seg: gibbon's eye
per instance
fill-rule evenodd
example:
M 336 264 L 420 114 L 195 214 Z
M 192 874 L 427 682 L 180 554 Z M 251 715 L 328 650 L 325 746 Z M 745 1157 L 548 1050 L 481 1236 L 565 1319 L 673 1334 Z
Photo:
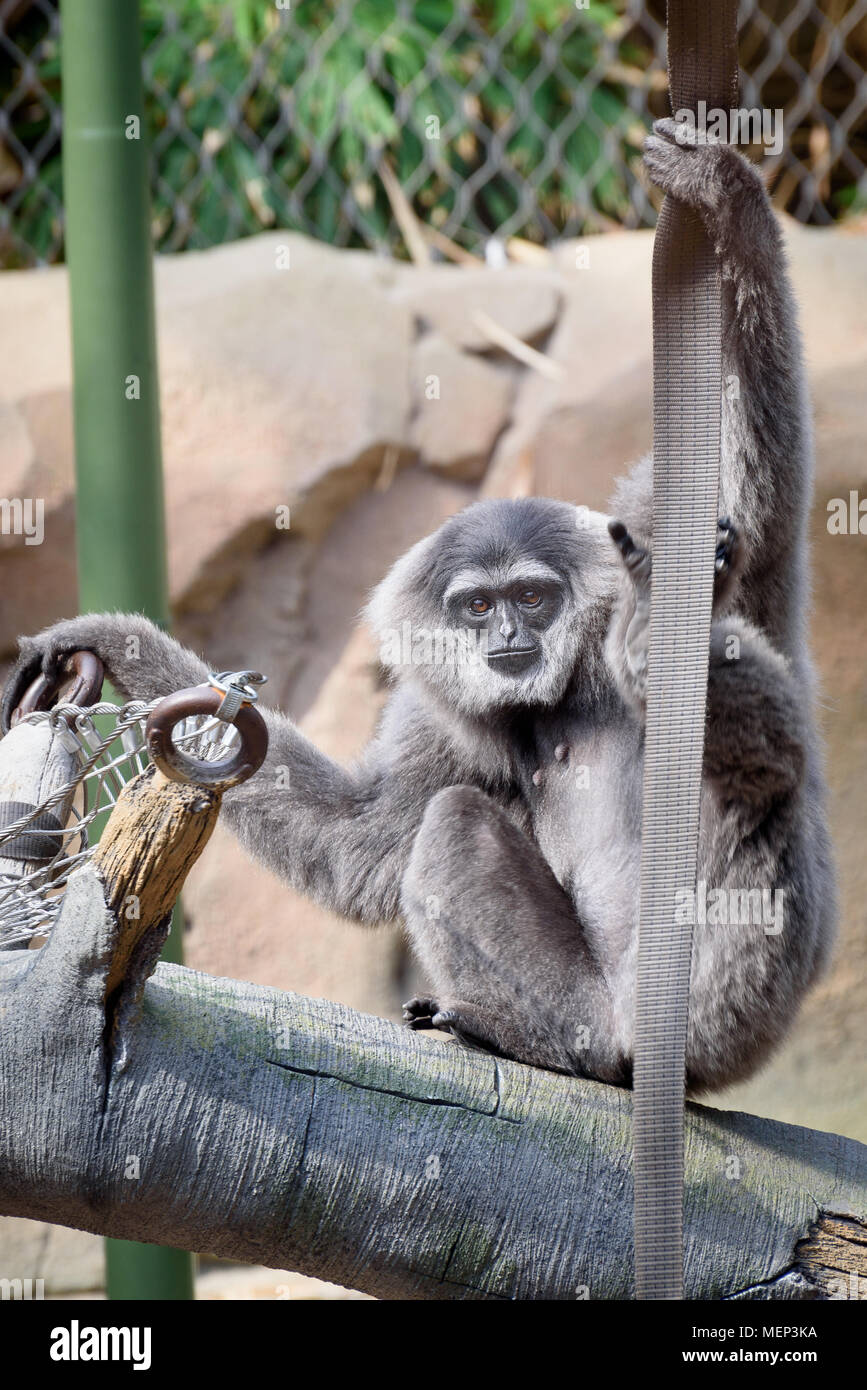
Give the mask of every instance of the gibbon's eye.
M 491 605 L 488 600 L 481 596 L 477 596 L 469 601 L 469 609 L 475 615 L 482 616 L 491 610 Z
M 542 601 L 542 596 L 536 591 L 532 589 L 527 589 L 520 595 L 520 600 L 523 605 L 531 607 L 537 607 Z

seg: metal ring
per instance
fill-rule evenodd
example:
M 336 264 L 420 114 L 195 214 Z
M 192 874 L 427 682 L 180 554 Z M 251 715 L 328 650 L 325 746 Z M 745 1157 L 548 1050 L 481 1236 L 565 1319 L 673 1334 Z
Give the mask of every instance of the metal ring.
M 215 716 L 223 698 L 220 692 L 206 684 L 177 692 L 165 698 L 151 711 L 146 724 L 146 738 L 149 755 L 159 770 L 171 780 L 224 790 L 246 780 L 258 770 L 265 758 L 268 746 L 268 731 L 261 714 L 250 705 L 242 706 L 233 722 L 240 735 L 240 746 L 230 757 L 213 761 L 195 759 L 177 747 L 172 740 L 172 731 L 180 721 L 195 716 Z
M 50 678 L 41 673 L 28 687 L 10 718 L 10 727 L 33 711 L 50 709 L 68 676 L 74 673 L 74 680 L 63 702 L 88 707 L 97 701 L 101 693 L 104 677 L 104 665 L 92 651 L 82 650 L 73 653 L 65 660 L 57 675 Z

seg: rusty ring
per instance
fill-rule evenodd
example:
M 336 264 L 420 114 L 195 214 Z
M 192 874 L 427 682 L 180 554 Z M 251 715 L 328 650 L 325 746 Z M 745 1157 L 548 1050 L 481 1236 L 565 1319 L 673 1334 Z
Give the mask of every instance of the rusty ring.
M 57 675 L 50 678 L 41 673 L 28 687 L 10 718 L 10 727 L 26 716 L 37 710 L 44 711 L 51 707 L 63 683 L 64 677 L 72 672 L 76 676 L 63 702 L 83 706 L 90 706 L 98 700 L 102 690 L 104 675 L 104 665 L 92 651 L 82 650 L 70 654 Z
M 205 761 L 192 758 L 173 743 L 171 735 L 174 728 L 181 720 L 192 716 L 215 715 L 223 700 L 224 694 L 205 684 L 167 695 L 152 711 L 146 723 L 146 738 L 149 755 L 159 770 L 172 780 L 223 790 L 245 781 L 259 769 L 267 753 L 268 741 L 267 727 L 260 713 L 250 705 L 244 704 L 233 721 L 241 738 L 240 748 L 229 757 L 218 761 Z

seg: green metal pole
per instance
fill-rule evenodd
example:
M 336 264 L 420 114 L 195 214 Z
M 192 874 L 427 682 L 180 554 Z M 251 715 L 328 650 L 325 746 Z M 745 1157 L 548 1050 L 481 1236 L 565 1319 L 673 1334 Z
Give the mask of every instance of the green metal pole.
M 63 177 L 72 325 L 76 475 L 76 528 L 80 611 L 141 611 L 163 625 L 168 619 L 157 362 L 138 0 L 62 0 Z M 192 1297 L 192 1257 L 186 1252 L 109 1239 L 106 1243 L 108 1297 L 130 1299 L 183 1299 Z M 164 956 L 180 961 L 180 911 L 176 910 L 172 934 Z

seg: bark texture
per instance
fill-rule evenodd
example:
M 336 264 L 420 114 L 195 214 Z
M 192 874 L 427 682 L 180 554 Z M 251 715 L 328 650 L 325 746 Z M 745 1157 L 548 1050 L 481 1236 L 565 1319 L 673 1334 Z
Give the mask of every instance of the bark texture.
M 55 933 L 41 950 L 6 952 L 0 960 L 0 1211 L 127 1238 L 156 1242 L 304 1272 L 391 1299 L 629 1299 L 632 1295 L 631 1092 L 519 1066 L 413 1033 L 341 1006 L 155 963 L 152 951 L 135 951 L 106 1022 L 106 984 L 118 946 L 118 928 L 93 865 L 73 874 Z M 845 1138 L 690 1105 L 686 1133 L 686 1293 L 692 1299 L 792 1299 L 864 1296 L 867 1231 L 867 1148 Z

